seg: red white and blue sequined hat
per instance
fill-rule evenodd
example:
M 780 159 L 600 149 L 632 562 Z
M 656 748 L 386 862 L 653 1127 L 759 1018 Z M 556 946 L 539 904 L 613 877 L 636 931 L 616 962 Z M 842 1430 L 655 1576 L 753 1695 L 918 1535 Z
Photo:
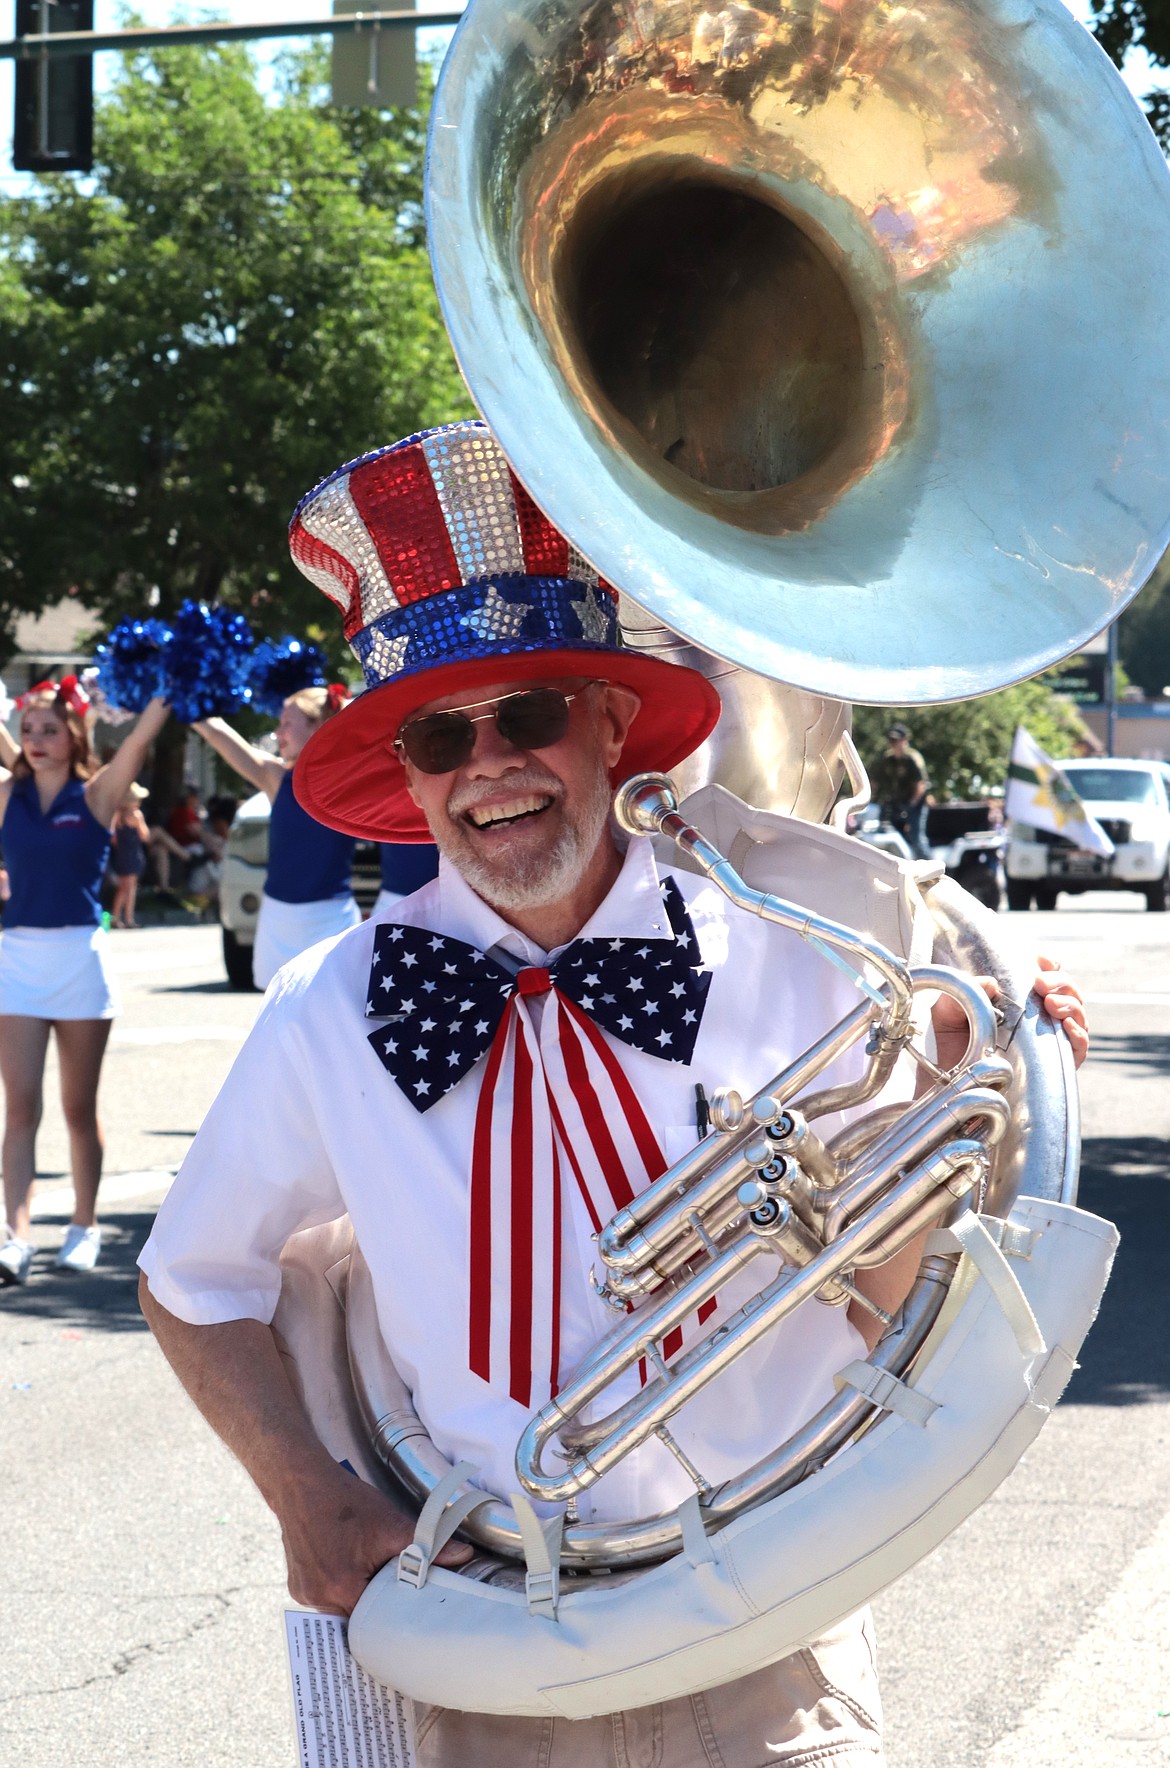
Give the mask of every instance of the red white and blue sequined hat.
M 483 421 L 467 421 L 428 431 L 355 459 L 326 478 L 298 504 L 290 526 L 290 549 L 299 569 L 343 610 L 345 634 L 364 671 L 367 690 L 314 734 L 295 765 L 294 785 L 299 802 L 320 822 L 349 834 L 391 842 L 429 839 L 425 822 L 410 798 L 393 741 L 404 719 L 429 700 L 496 682 L 586 676 L 627 684 L 642 698 L 621 759 L 621 775 L 669 768 L 692 752 L 714 727 L 721 706 L 714 688 L 698 673 L 619 644 L 616 593 L 532 503 Z

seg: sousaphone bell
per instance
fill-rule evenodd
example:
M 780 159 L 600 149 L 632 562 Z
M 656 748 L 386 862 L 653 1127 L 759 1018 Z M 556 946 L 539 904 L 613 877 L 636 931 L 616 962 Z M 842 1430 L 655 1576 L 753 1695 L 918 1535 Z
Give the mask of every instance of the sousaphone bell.
M 793 1288 L 837 1303 L 853 1257 L 883 1259 L 904 1233 L 937 1223 L 915 1288 L 869 1360 L 842 1372 L 839 1399 L 740 1479 L 698 1489 L 677 1514 L 602 1528 L 576 1522 L 571 1504 L 622 1432 L 667 1428 L 669 1397 L 649 1392 L 611 1421 L 537 1415 L 520 1441 L 513 1503 L 487 1496 L 436 1451 L 380 1342 L 360 1257 L 348 1267 L 348 1341 L 360 1432 L 422 1506 L 417 1541 L 373 1580 L 350 1621 L 350 1646 L 371 1673 L 441 1706 L 583 1717 L 711 1686 L 778 1657 L 855 1607 L 933 1545 L 1004 1478 L 1060 1394 L 1108 1273 L 1115 1232 L 1076 1208 L 1076 1092 L 1068 1055 L 979 906 L 819 825 L 850 762 L 844 702 L 929 703 L 979 694 L 1033 674 L 1076 649 L 1118 614 L 1152 571 L 1170 534 L 1170 345 L 1160 311 L 1170 279 L 1170 178 L 1151 132 L 1099 49 L 1056 0 L 801 0 L 708 9 L 691 0 L 474 0 L 450 50 L 432 109 L 427 198 L 432 257 L 444 314 L 469 387 L 522 481 L 584 556 L 630 599 L 630 642 L 697 650 L 733 710 L 723 736 L 683 782 L 629 781 L 617 800 L 626 828 L 659 834 L 749 910 L 791 926 L 857 971 L 858 1011 L 805 1053 L 599 1236 L 606 1285 L 669 1320 L 675 1285 L 701 1282 L 704 1239 L 716 1269 L 769 1231 Z M 827 1148 L 808 1126 L 822 1111 L 876 1098 L 919 994 L 937 987 L 966 1004 L 968 1056 L 900 1117 L 882 1106 Z M 830 1040 L 869 1038 L 867 1075 L 850 1099 L 812 1091 Z M 638 1356 L 638 1308 L 578 1371 L 576 1392 L 593 1403 L 609 1353 Z M 469 1576 L 434 1568 L 433 1553 L 457 1526 L 484 1550 Z M 327 1441 L 356 1441 L 334 1397 L 310 1406 Z M 968 977 L 989 969 L 1004 986 L 1001 1024 Z M 564 1518 L 541 1523 L 530 1499 L 569 1497 Z M 624 1264 L 631 1243 L 654 1247 L 648 1277 Z M 857 905 L 856 919 L 813 898 L 838 888 Z

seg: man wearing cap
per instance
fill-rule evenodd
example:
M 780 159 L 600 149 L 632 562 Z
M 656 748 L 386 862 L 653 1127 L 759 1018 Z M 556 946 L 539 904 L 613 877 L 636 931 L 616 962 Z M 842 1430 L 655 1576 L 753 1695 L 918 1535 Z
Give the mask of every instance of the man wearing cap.
M 348 464 L 303 500 L 290 529 L 295 561 L 339 606 L 369 689 L 310 740 L 294 775 L 298 798 L 322 822 L 378 841 L 436 840 L 440 875 L 381 917 L 311 950 L 282 970 L 169 1195 L 141 1259 L 143 1310 L 189 1392 L 256 1481 L 282 1526 L 292 1595 L 310 1606 L 349 1612 L 371 1576 L 412 1539 L 414 1520 L 328 1458 L 292 1392 L 268 1326 L 278 1298 L 280 1249 L 295 1230 L 348 1214 L 373 1280 L 381 1333 L 436 1446 L 477 1466 L 476 1483 L 504 1497 L 514 1488 L 514 1446 L 527 1419 L 613 1323 L 589 1281 L 596 1228 L 695 1142 L 695 1084 L 755 1090 L 856 1003 L 849 984 L 792 934 L 734 909 L 706 880 L 658 866 L 645 837 L 619 847 L 608 818 L 615 781 L 674 765 L 706 737 L 720 708 L 702 676 L 618 645 L 614 594 L 532 504 L 481 422 L 426 433 Z M 757 1768 L 766 1761 L 872 1768 L 882 1757 L 869 1620 L 857 1616 L 792 1658 L 707 1694 L 591 1721 L 512 1719 L 429 1709 L 419 1716 L 420 1763 L 435 1768 L 604 1768 L 650 1760 L 669 1768 Z M 760 1458 L 833 1395 L 833 1374 L 875 1335 L 873 1317 L 812 1302 L 751 1350 L 671 1421 L 679 1446 L 716 1483 Z M 652 1439 L 582 1495 L 581 1520 L 621 1519 L 678 1508 L 694 1485 L 664 1445 Z M 880 1305 L 898 1301 L 917 1261 L 903 1255 L 864 1279 Z M 1075 994 L 1053 983 L 1049 1008 L 1083 1038 Z M 716 1301 L 733 1309 L 765 1281 L 748 1269 Z M 853 1057 L 827 1071 L 829 1083 L 853 1077 Z M 438 1563 L 459 1565 L 469 1550 L 452 1542 Z M 687 1323 L 662 1346 L 669 1359 L 691 1329 Z
M 924 757 L 909 745 L 909 729 L 902 723 L 893 723 L 888 730 L 888 747 L 874 768 L 871 783 L 874 798 L 881 805 L 884 818 L 905 835 L 914 857 L 922 859 L 931 857 L 925 833 L 928 794 L 930 783 Z

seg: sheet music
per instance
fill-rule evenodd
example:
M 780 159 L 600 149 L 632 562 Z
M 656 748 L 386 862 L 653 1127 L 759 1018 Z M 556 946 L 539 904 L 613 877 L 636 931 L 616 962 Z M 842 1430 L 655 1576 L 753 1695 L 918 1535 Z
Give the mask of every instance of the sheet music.
M 284 1612 L 299 1768 L 417 1768 L 413 1705 L 409 1698 L 367 1676 L 348 1651 L 344 1617 L 292 1608 Z

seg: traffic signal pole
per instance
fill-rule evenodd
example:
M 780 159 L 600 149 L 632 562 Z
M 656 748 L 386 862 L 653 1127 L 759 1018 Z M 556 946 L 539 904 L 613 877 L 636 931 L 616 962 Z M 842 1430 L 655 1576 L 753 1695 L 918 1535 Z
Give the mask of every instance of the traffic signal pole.
M 113 52 L 131 53 L 137 50 L 231 41 L 285 38 L 301 36 L 357 34 L 370 29 L 417 29 L 457 25 L 463 14 L 461 9 L 429 13 L 393 10 L 326 16 L 307 20 L 234 25 L 229 23 L 130 29 L 104 33 L 85 31 L 27 34 L 0 42 L 0 59 L 23 60 Z
M 93 26 L 93 0 L 16 0 L 16 36 L 0 43 L 0 57 L 15 63 L 13 165 L 18 172 L 91 171 L 92 165 L 93 113 L 92 56 L 105 52 L 133 53 L 142 50 L 223 42 L 324 35 L 333 37 L 335 103 L 407 104 L 415 82 L 413 52 L 404 58 L 401 31 L 456 25 L 463 13 L 456 10 L 419 14 L 416 10 L 380 9 L 342 12 L 306 20 L 248 24 L 214 23 L 96 32 L 89 28 L 63 28 L 68 25 Z M 354 81 L 353 58 L 340 52 L 337 41 L 365 37 L 370 41 L 369 70 Z M 401 49 L 380 63 L 377 50 L 382 30 L 391 32 Z M 385 85 L 378 71 L 383 64 L 388 69 Z

